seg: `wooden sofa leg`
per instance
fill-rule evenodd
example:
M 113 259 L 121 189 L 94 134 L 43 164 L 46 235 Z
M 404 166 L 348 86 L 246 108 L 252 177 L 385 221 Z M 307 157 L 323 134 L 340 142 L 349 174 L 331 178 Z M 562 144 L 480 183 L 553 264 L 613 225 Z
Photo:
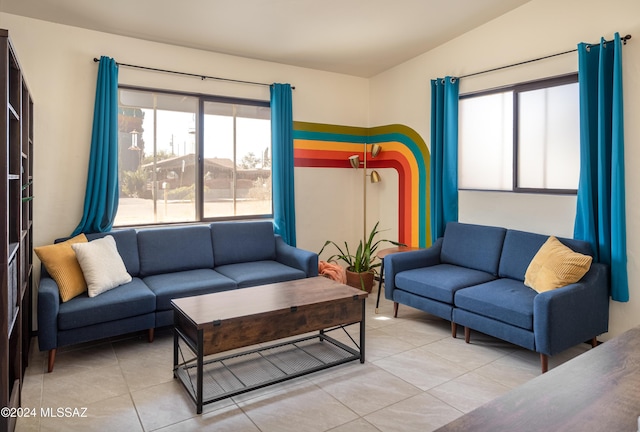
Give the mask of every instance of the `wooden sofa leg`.
M 151 343 L 154 341 L 154 328 L 150 328 L 149 330 L 148 328 L 148 342 Z
M 465 327 L 464 329 L 465 339 L 465 343 L 470 343 L 470 329 L 469 327 Z
M 399 304 L 398 302 L 394 302 L 394 318 L 397 318 Z
M 548 356 L 545 354 L 540 353 L 541 369 L 541 371 L 543 374 L 547 372 L 548 370 Z
M 48 354 L 48 373 L 50 373 L 53 371 L 56 353 L 56 349 L 51 349 Z
M 455 338 L 457 337 L 457 325 L 456 323 L 452 321 L 451 324 L 452 337 Z
M 598 346 L 598 344 L 597 337 L 593 337 L 591 341 L 591 345 L 593 349 L 594 348 Z

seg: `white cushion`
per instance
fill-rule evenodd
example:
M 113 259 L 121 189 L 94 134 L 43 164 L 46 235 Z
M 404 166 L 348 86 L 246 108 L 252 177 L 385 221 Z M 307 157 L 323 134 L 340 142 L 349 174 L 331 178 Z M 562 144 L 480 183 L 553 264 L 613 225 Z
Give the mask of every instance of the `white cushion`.
M 122 259 L 118 252 L 114 238 L 109 235 L 105 237 L 91 241 L 87 243 L 79 243 L 71 245 L 76 254 L 77 259 L 83 272 L 85 280 L 87 283 L 89 297 L 94 297 L 100 294 L 132 280 L 131 276 L 127 272 L 126 268 Z

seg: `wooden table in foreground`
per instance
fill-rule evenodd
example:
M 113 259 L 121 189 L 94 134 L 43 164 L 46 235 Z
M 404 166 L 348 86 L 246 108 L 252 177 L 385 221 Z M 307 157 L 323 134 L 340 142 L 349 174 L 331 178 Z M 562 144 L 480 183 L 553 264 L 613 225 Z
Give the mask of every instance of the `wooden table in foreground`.
M 322 277 L 317 277 L 171 300 L 174 311 L 174 378 L 179 378 L 196 404 L 198 415 L 205 404 L 358 359 L 363 363 L 365 358 L 365 300 L 368 293 Z M 350 336 L 352 346 L 332 338 L 328 333 L 341 330 L 346 326 L 360 323 L 359 344 Z M 205 360 L 207 356 L 311 332 L 315 334 L 270 345 Z M 187 345 L 196 357 L 185 359 L 180 341 Z
M 441 428 L 436 432 L 455 431 L 491 432 L 510 431 L 581 431 L 604 431 L 608 432 L 627 431 L 634 432 L 638 430 L 638 417 L 640 413 L 640 327 L 636 327 L 522 385 L 495 400 L 484 405 Z

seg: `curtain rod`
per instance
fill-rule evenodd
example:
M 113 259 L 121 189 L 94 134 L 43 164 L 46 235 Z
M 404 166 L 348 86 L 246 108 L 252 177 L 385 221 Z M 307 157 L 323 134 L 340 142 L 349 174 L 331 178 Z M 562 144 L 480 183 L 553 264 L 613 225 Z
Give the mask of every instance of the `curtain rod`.
M 271 87 L 271 84 L 249 81 L 218 77 L 177 71 L 168 70 L 130 64 L 115 62 L 119 66 L 147 70 L 157 72 L 168 73 L 180 75 L 200 78 L 202 80 L 211 79 L 236 83 L 255 85 Z M 93 60 L 95 62 L 99 62 L 100 60 L 94 57 Z M 296 88 L 292 85 L 291 88 L 293 90 Z
M 517 66 L 538 61 L 558 56 L 563 55 L 577 51 L 577 47 L 576 49 L 569 50 L 545 56 L 512 64 L 494 68 L 461 76 L 456 79 L 460 79 L 483 74 Z M 621 38 L 621 40 L 625 46 L 627 41 L 633 37 L 629 34 Z M 609 40 L 604 43 L 609 43 L 615 40 Z M 596 44 L 592 44 L 588 46 L 598 45 Z

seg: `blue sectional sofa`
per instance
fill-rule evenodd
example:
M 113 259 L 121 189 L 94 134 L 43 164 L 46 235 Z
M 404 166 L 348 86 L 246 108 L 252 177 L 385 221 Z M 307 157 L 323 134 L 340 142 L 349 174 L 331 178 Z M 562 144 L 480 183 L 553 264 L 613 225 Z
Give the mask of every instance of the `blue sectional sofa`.
M 153 341 L 153 329 L 174 323 L 170 299 L 318 276 L 318 254 L 287 245 L 280 236 L 274 234 L 272 221 L 253 222 L 217 222 L 207 225 L 117 230 L 107 233 L 86 235 L 89 241 L 109 235 L 114 237 L 118 250 L 132 281 L 94 297 L 89 297 L 86 292 L 66 302 L 61 302 L 58 286 L 43 266 L 38 292 L 38 336 L 40 351 L 49 351 L 49 373 L 53 369 L 56 351 L 58 347 L 149 329 L 149 341 Z
M 552 290 L 539 293 L 524 284 L 525 274 L 530 263 L 548 236 L 498 227 L 484 226 L 452 222 L 447 225 L 443 237 L 436 240 L 430 248 L 385 256 L 385 297 L 393 301 L 396 317 L 399 304 L 407 305 L 451 321 L 452 335 L 456 337 L 458 324 L 465 327 L 465 340 L 469 343 L 469 330 L 473 329 L 540 353 L 542 372 L 548 370 L 548 357 L 588 340 L 595 346 L 597 336 L 608 330 L 609 297 L 608 266 L 594 262 L 587 273 L 576 283 Z M 559 238 L 560 242 L 574 251 L 592 256 L 590 245 L 583 241 Z

